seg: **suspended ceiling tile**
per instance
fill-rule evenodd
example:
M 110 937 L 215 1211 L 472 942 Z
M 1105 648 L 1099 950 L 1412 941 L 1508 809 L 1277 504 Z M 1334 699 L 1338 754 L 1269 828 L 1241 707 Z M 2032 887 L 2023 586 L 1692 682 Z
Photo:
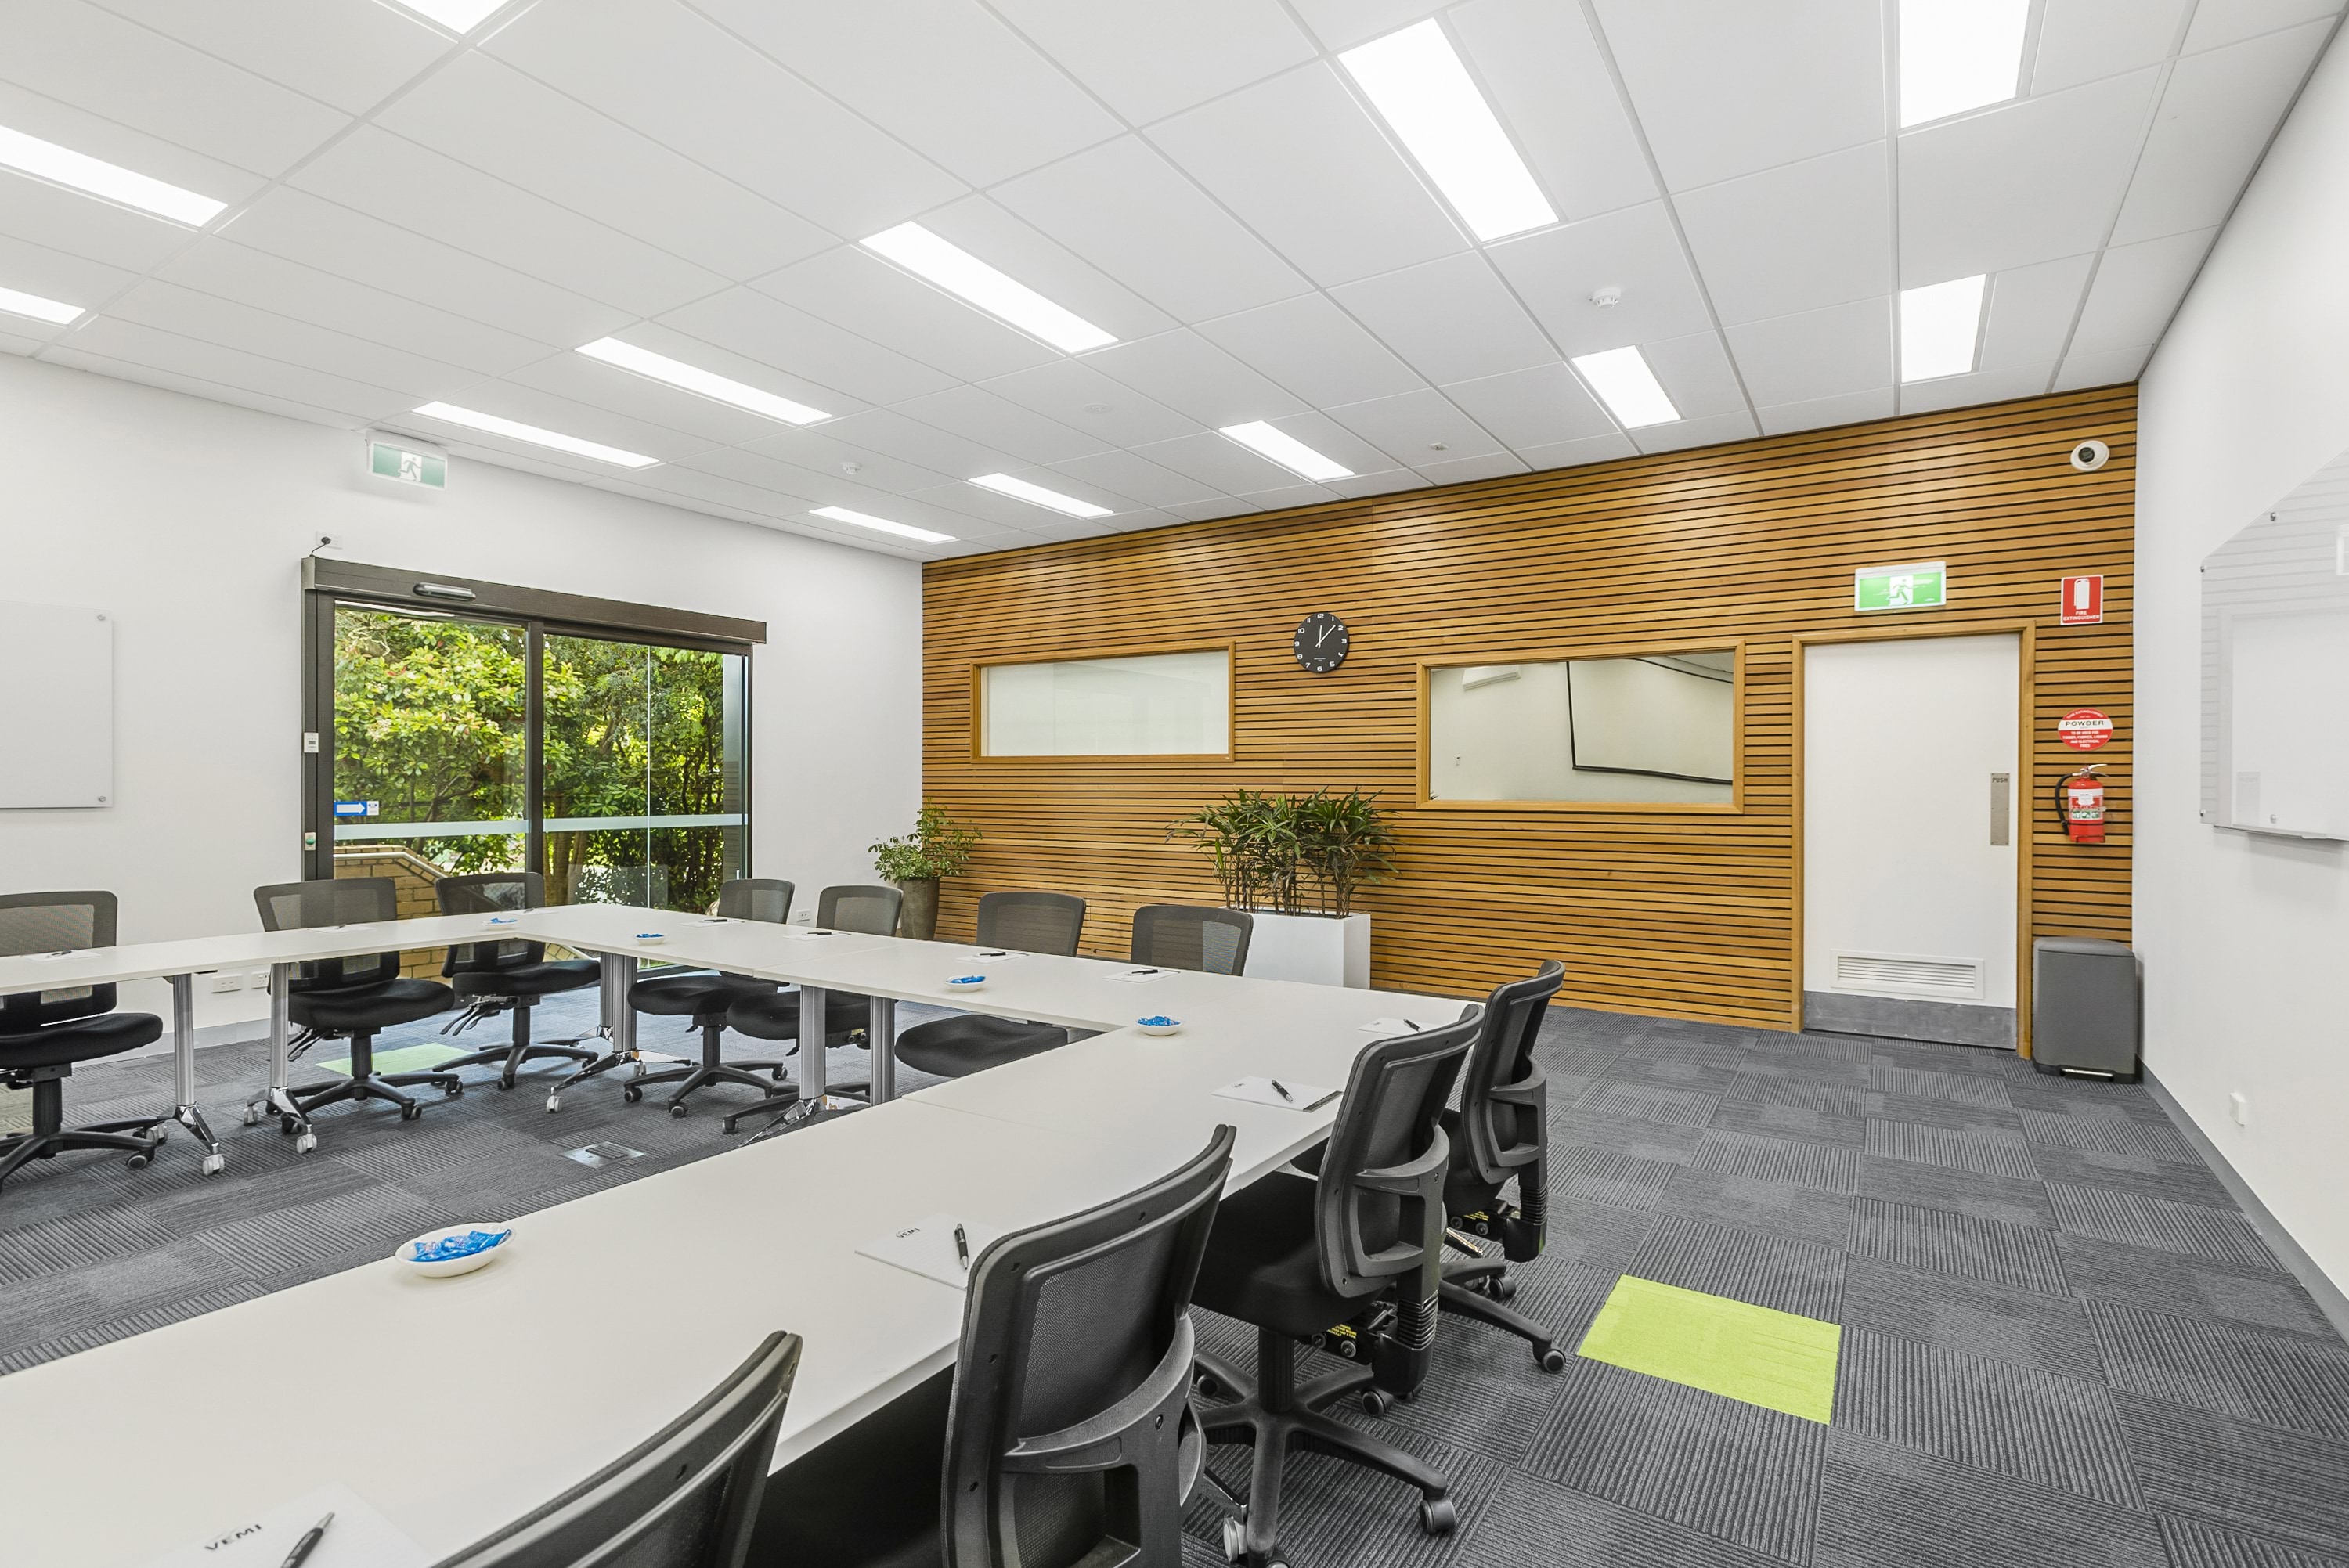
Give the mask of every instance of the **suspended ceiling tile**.
M 189 244 L 195 232 L 7 170 L 0 170 L 0 235 L 130 274 L 144 273 Z
M 1747 392 L 1756 406 L 1809 402 L 1843 394 L 1889 389 L 1893 377 L 1892 300 L 1879 297 L 1729 327 L 1726 334 Z
M 1311 284 L 1139 136 L 1124 136 L 1012 181 L 989 192 L 996 201 L 1159 307 L 1187 322 L 1211 318 L 1305 294 Z
M 1419 377 L 1325 295 L 1313 293 L 1197 325 L 1199 333 L 1309 405 L 1323 407 L 1408 391 L 1425 385 Z
M 975 0 L 701 0 L 698 9 L 928 158 L 975 186 L 988 186 L 1116 135 L 1123 128 L 1056 67 Z
M 833 472 L 874 489 L 898 494 L 936 488 L 955 481 L 962 476 L 908 462 L 858 444 L 837 434 L 838 421 L 818 426 L 797 428 L 770 427 L 768 433 L 742 443 L 746 449 L 818 472 Z
M 1444 395 L 1504 445 L 1519 451 L 1616 433 L 1614 423 L 1565 363 L 1555 362 L 1496 377 L 1450 384 L 1442 388 Z
M 558 353 L 512 373 L 496 385 L 516 385 L 551 392 L 590 407 L 621 415 L 666 429 L 688 433 L 705 445 L 729 445 L 754 441 L 788 427 L 761 415 L 664 384 L 576 353 Z
M 2199 0 L 2183 49 L 2189 54 L 2220 46 L 2306 21 L 2335 16 L 2342 9 L 2341 0 Z
M 2285 109 L 2333 28 L 2326 20 L 2187 57 L 2174 67 L 2111 240 L 2123 243 L 2222 223 L 2255 168 Z
M 958 480 L 984 473 L 1011 470 L 1030 460 L 920 420 L 896 409 L 873 409 L 825 424 L 823 431 L 840 440 Z
M 1294 0 L 1295 7 L 1326 48 L 1337 52 L 1400 29 L 1443 9 L 1444 0 Z
M 26 240 L 0 233 L 0 287 L 93 310 L 136 279 L 134 273 Z M 0 315 L 0 327 L 20 333 L 36 330 L 28 318 Z
M 1486 253 L 1565 356 L 1570 357 L 1632 344 L 1675 337 L 1711 327 L 1711 317 L 1662 203 L 1657 201 L 1493 245 Z M 1620 304 L 1603 309 L 1591 303 L 1592 293 L 1609 284 L 1624 290 Z
M 1651 454 L 1749 439 L 1760 433 L 1752 414 L 1742 411 L 1684 420 L 1680 423 L 1650 427 L 1630 433 L 1642 453 Z
M 1747 399 L 1739 387 L 1737 376 L 1719 334 L 1709 331 L 1642 346 L 1645 357 L 1685 422 L 1747 409 Z M 1635 439 L 1644 437 L 1644 431 L 1634 431 Z M 1641 439 L 1643 449 L 1656 449 Z
M 481 379 L 477 373 L 413 353 L 151 278 L 140 284 L 108 309 L 107 319 L 129 322 L 380 387 L 417 402 L 437 399 L 457 400 L 463 389 Z
M 1462 50 L 1482 78 L 1496 112 L 1564 219 L 1578 219 L 1654 199 L 1659 193 L 1636 128 L 1581 8 L 1547 0 L 1474 0 L 1451 11 L 1448 19 Z
M 1297 481 L 1295 474 L 1219 434 L 1206 433 L 1138 448 L 1136 455 L 1206 485 L 1227 496 L 1247 497 Z
M 1055 522 L 1072 521 L 1068 514 L 964 482 L 913 493 L 911 500 L 946 510 L 950 509 L 978 520 L 978 526 L 963 530 L 966 534 L 977 534 L 980 526 L 1031 531 Z M 1048 469 L 1035 466 L 1009 471 L 1014 476 L 1067 493 L 1082 490 L 1076 498 L 1110 508 L 1112 516 L 1143 510 L 1129 500 L 1093 487 L 1054 485 Z M 957 531 L 954 528 L 941 526 L 941 531 Z
M 1887 133 L 1882 0 L 1778 0 L 1768 5 L 1722 5 L 1716 0 L 1597 0 L 1597 12 L 1668 188 L 1679 191 L 1882 138 Z
M 1343 499 L 1326 487 L 1316 484 L 1299 484 L 1291 475 L 1286 483 L 1268 490 L 1252 492 L 1243 498 L 1254 503 L 1258 511 L 1274 511 L 1326 503 Z
M 1758 407 L 1756 413 L 1764 435 L 1777 435 L 1891 417 L 1896 411 L 1896 393 L 1887 387 L 1865 391 L 1839 394 L 1807 401 Z
M 1915 287 L 2095 250 L 2108 232 L 2139 149 L 2145 115 L 2160 73 L 2149 69 L 1928 127 L 1899 138 L 1900 285 Z
M 1097 453 L 1051 466 L 1050 470 L 1085 485 L 1093 486 L 1154 508 L 1216 499 L 1220 494 L 1211 486 L 1170 469 L 1133 451 L 1118 450 Z M 1050 480 L 1039 480 L 1052 488 L 1066 490 Z
M 964 193 L 964 182 L 840 104 L 774 60 L 672 0 L 566 0 L 533 6 L 483 43 L 484 49 L 732 181 L 848 239 L 875 233 Z
M 49 346 L 41 355 L 42 362 L 310 423 L 356 430 L 375 422 L 375 416 L 364 410 L 336 410 L 316 403 L 280 397 L 222 381 L 169 370 L 144 359 L 115 357 L 85 352 L 69 342 Z
M 1887 294 L 1893 289 L 1890 159 L 1888 144 L 1878 141 L 1682 193 L 1673 201 L 1708 294 L 1724 324 L 1756 321 Z
M 1196 502 L 1171 504 L 1165 510 L 1187 521 L 1201 521 L 1247 515 L 1261 510 L 1250 502 L 1236 498 L 1226 497 Z
M 600 406 L 513 377 L 477 383 L 465 390 L 458 406 L 669 462 L 703 452 L 723 444 L 687 428 L 682 420 L 663 425 L 635 413 Z M 469 439 L 501 448 L 514 444 L 502 438 L 410 412 L 406 418 L 417 428 L 469 429 Z M 564 454 L 563 459 L 584 464 L 591 470 L 628 471 L 626 466 Z M 530 377 L 537 367 L 530 367 L 519 374 Z
M 1411 466 L 1408 454 L 1392 453 L 1340 420 L 1345 409 L 1311 410 L 1268 421 L 1278 429 L 1349 470 L 1355 477 Z M 1474 453 L 1492 449 L 1493 443 L 1481 438 L 1464 449 Z M 1431 457 L 1438 455 L 1425 450 L 1423 442 L 1420 456 Z M 1438 394 L 1425 393 L 1407 395 L 1434 397 Z M 1370 422 L 1375 424 L 1378 417 L 1374 412 Z M 1292 476 L 1292 482 L 1304 476 Z
M 785 209 L 478 51 L 469 52 L 426 79 L 378 117 L 377 124 L 450 158 L 735 281 L 746 280 L 828 248 L 835 242 L 831 235 Z
M 970 196 L 922 217 L 924 226 L 1042 295 L 1123 341 L 1174 328 L 1176 322 L 1164 311 L 987 197 Z
M 99 0 L 105 8 L 259 76 L 355 115 L 372 107 L 454 46 L 412 13 L 371 0 Z
M 563 288 L 641 315 L 654 315 L 725 286 L 719 274 L 387 131 L 364 125 L 292 176 L 290 185 L 358 211 L 378 213 L 396 223 Z
M 2137 379 L 2154 347 L 2148 345 L 2067 356 L 2050 389 L 2058 392 L 2125 383 Z
M 975 386 L 962 386 L 897 404 L 898 413 L 935 426 L 978 444 L 1012 454 L 1032 464 L 1049 464 L 1105 449 L 1116 444 L 1071 427 Z
M 1154 126 L 1150 139 L 1301 271 L 1325 286 L 1391 271 L 1468 248 L 1464 238 L 1328 65 L 1317 61 Z
M 43 324 L 23 322 L 21 318 L 0 316 L 0 351 L 22 356 L 29 356 L 38 352 L 48 341 L 48 337 L 33 337 L 20 335 L 14 331 L 5 329 L 9 323 L 37 326 Z
M 835 387 L 771 366 L 755 356 L 699 337 L 666 323 L 637 323 L 613 335 L 629 344 L 797 402 L 833 418 L 865 410 L 870 405 Z M 598 366 L 599 370 L 642 379 L 614 366 Z M 762 426 L 774 427 L 775 420 L 756 415 Z M 765 302 L 778 312 L 789 310 L 778 302 Z M 596 363 L 574 353 L 569 356 L 585 364 Z
M 1438 391 L 1425 389 L 1390 397 L 1330 408 L 1327 415 L 1403 466 L 1416 468 L 1426 463 L 1486 456 L 1503 449 L 1501 444 Z M 1443 443 L 1444 451 L 1433 450 L 1433 443 Z
M 2036 51 L 2026 77 L 2032 93 L 2036 97 L 2158 63 L 2170 56 L 2195 0 L 2044 0 Z
M 1639 455 L 1637 446 L 1626 434 L 1613 433 L 1518 449 L 1517 455 L 1535 471 L 1564 469 Z
M 738 286 L 661 315 L 659 324 L 703 345 L 719 347 L 768 367 L 790 381 L 804 378 L 811 387 L 807 395 L 785 394 L 832 412 L 841 394 L 873 404 L 889 404 L 957 385 L 957 378 L 758 290 Z M 720 368 L 699 350 L 659 348 L 650 338 L 644 345 L 686 361 Z M 740 377 L 753 384 L 769 385 L 759 377 Z
M 1047 508 L 974 487 L 977 506 L 986 507 L 1003 517 L 1023 519 L 1012 525 L 1040 531 L 1077 523 L 1114 529 L 1132 526 L 1137 515 L 1155 512 L 1152 505 L 1090 480 L 1071 478 L 1064 468 L 1039 465 L 1010 470 L 1010 476 L 1091 504 L 1107 508 L 1112 516 L 1100 519 L 1076 519 Z
M 1194 331 L 1185 328 L 1089 353 L 1083 362 L 1090 367 L 1163 404 L 1200 425 L 1216 428 L 1301 411 L 1303 402 Z
M 235 207 L 264 188 L 266 175 L 206 154 L 178 141 L 127 125 L 78 106 L 0 79 L 0 125 Z M 140 212 L 131 214 L 159 232 L 184 237 L 191 229 L 172 221 Z M 94 206 L 110 205 L 99 199 L 72 192 L 73 200 Z M 14 197 L 0 206 L 2 214 L 15 207 Z M 24 178 L 11 173 L 9 190 Z
M 1481 254 L 1468 252 L 1330 290 L 1337 302 L 1428 380 L 1436 383 L 1493 376 L 1555 361 L 1556 355 L 1547 338 Z
M 1345 499 L 1365 499 L 1431 487 L 1439 482 L 1455 482 L 1451 480 L 1437 480 L 1406 469 L 1391 469 L 1376 472 L 1364 473 L 1324 482 L 1324 487 L 1333 494 Z M 1493 462 L 1496 459 L 1475 459 L 1467 460 L 1475 463 Z M 1518 471 L 1522 465 L 1517 468 L 1500 471 Z
M 410 400 L 396 390 L 364 384 L 348 377 L 279 361 L 233 346 L 213 344 L 121 319 L 102 316 L 78 326 L 62 347 L 261 395 L 313 410 L 309 418 L 327 417 L 327 422 L 366 422 L 407 406 Z
M 2038 395 L 2049 389 L 2047 384 L 2052 364 L 2020 366 L 1907 384 L 1899 389 L 1900 413 L 1910 414 Z
M 1429 483 L 1439 486 L 1475 481 L 1529 471 L 1528 465 L 1514 453 L 1502 451 L 1476 456 L 1445 459 L 1418 465 L 1416 472 Z
M 2075 322 L 2095 256 L 2085 254 L 1997 273 L 1990 281 L 1990 302 L 1977 363 L 1984 370 L 2052 365 L 2060 356 Z
M 301 191 L 281 186 L 262 198 L 222 230 L 223 237 L 247 246 L 461 316 L 493 323 L 502 329 L 554 346 L 567 347 L 607 335 L 629 323 L 632 313 L 545 283 L 497 263 Z
M 854 246 L 843 246 L 760 280 L 754 287 L 819 318 L 963 381 L 980 380 L 1065 357 L 1058 351 Z
M 2127 245 L 2116 245 L 2103 253 L 2069 350 L 2072 356 L 2156 343 L 2180 303 L 2218 231 L 2208 230 Z
M 1185 0 L 1183 5 L 1104 5 L 1097 0 L 996 0 L 996 10 L 1130 122 L 1141 126 L 1312 58 L 1316 48 L 1274 0 Z
M 1086 360 L 1065 358 L 982 383 L 984 389 L 1094 438 L 1100 448 L 1126 448 L 1195 432 L 1198 424 L 1095 369 Z

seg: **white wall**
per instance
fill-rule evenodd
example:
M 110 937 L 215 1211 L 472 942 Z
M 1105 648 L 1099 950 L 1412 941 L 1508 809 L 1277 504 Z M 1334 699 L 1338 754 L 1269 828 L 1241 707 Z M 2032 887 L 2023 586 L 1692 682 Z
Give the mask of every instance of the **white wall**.
M 2336 44 L 2318 68 L 2143 378 L 2139 448 L 2136 627 L 2135 925 L 2147 969 L 2147 1062 L 2298 1243 L 2338 1285 L 2349 1284 L 2349 1048 L 2341 967 L 2349 949 L 2349 856 L 2343 848 L 2216 830 L 2199 822 L 2199 564 L 2205 555 L 2349 446 L 2349 49 Z M 2238 1129 L 2227 1114 L 2230 1090 L 2249 1097 L 2248 1126 Z
M 116 618 L 116 807 L 91 811 L 0 811 L 0 890 L 98 886 L 119 893 L 123 942 L 254 928 L 252 887 L 299 876 L 299 562 L 321 531 L 348 536 L 344 558 L 766 621 L 770 640 L 753 657 L 754 872 L 815 886 L 873 878 L 866 844 L 908 827 L 919 799 L 921 584 L 918 564 L 460 459 L 440 496 L 380 484 L 362 475 L 357 435 L 0 355 L 0 599 L 96 605 Z M 200 1025 L 264 1016 L 264 999 L 243 993 L 215 997 L 199 989 Z M 160 982 L 126 992 L 125 1006 L 164 1010 Z

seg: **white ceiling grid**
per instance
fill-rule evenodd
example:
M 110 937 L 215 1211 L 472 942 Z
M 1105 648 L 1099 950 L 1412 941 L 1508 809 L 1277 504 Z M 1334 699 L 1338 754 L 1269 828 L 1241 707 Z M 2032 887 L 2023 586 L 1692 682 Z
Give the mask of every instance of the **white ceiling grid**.
M 463 38 L 385 0 L 44 0 L 11 8 L 0 63 L 0 123 L 230 203 L 198 232 L 0 170 L 0 285 L 87 306 L 70 326 L 0 316 L 0 349 L 343 428 L 407 429 L 483 459 L 895 554 L 930 559 L 1590 461 L 2133 378 L 2338 19 L 2343 0 L 2037 0 L 2017 99 L 1896 132 L 1897 0 L 515 0 Z M 1560 217 L 1555 226 L 1478 244 L 1359 96 L 1337 53 L 1433 15 L 1444 26 Z M 941 293 L 856 244 L 911 219 L 1119 338 L 1071 357 Z M 1898 380 L 1897 290 L 1990 273 L 1977 369 L 1906 387 Z M 822 409 L 832 418 L 795 428 L 572 353 L 606 335 Z M 1583 386 L 1568 359 L 1640 346 L 1683 418 L 1625 432 Z M 414 416 L 437 399 L 658 458 L 630 472 Z M 1216 432 L 1262 418 L 1354 472 L 1312 484 Z M 968 484 L 999 470 L 1112 511 L 1083 522 Z M 840 506 L 957 536 L 927 546 L 807 515 Z

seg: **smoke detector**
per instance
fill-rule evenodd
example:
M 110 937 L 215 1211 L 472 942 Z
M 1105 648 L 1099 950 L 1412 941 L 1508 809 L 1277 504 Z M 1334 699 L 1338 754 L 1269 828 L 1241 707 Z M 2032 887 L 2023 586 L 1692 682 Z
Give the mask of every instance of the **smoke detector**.
M 839 466 L 844 473 L 853 476 L 861 472 L 861 463 L 852 460 L 842 461 Z
M 1624 291 L 1620 285 L 1609 284 L 1600 286 L 1590 296 L 1590 303 L 1601 309 L 1611 309 L 1622 301 Z

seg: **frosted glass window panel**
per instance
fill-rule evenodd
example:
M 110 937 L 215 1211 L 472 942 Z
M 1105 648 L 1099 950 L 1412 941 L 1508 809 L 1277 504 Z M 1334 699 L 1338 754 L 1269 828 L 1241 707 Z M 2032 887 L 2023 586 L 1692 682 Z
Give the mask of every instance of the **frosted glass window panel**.
M 1225 756 L 1230 749 L 1230 667 L 1227 649 L 983 666 L 981 673 L 982 755 L 989 757 L 1105 756 Z
M 1734 799 L 1736 669 L 1732 650 L 1429 669 L 1429 798 L 1448 800 L 1728 805 Z
M 103 809 L 113 804 L 113 624 L 107 614 L 95 608 L 0 602 L 0 809 Z

